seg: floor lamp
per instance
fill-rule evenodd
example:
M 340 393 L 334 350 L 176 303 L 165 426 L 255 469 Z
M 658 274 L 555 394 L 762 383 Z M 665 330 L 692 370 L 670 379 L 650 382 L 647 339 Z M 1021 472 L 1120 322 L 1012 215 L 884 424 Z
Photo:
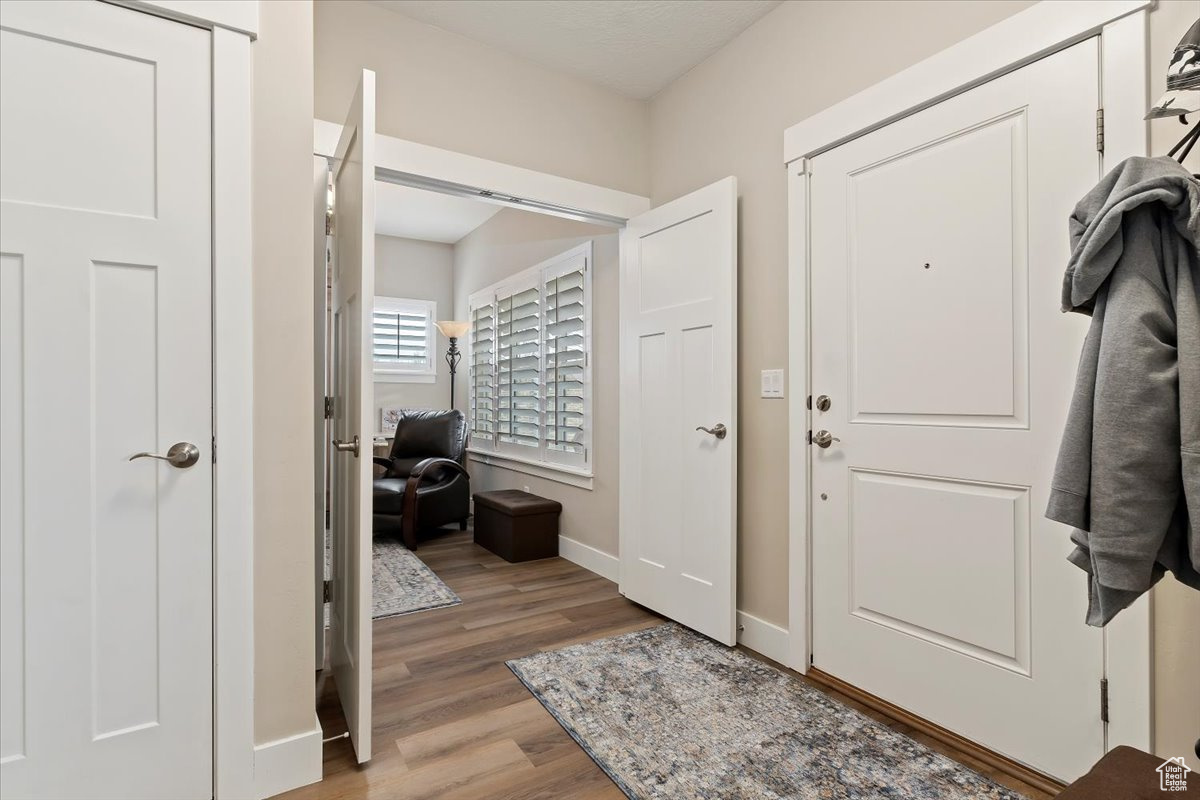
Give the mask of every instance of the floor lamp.
M 458 348 L 457 343 L 458 339 L 464 336 L 470 330 L 470 322 L 464 321 L 439 321 L 434 324 L 438 330 L 449 339 L 449 347 L 445 357 L 450 373 L 451 410 L 455 409 L 455 377 L 458 364 L 463 354 Z

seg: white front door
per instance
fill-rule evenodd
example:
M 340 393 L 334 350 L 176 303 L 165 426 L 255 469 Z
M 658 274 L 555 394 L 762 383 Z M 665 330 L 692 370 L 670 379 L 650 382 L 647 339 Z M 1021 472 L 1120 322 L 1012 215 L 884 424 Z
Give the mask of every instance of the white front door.
M 737 291 L 736 180 L 732 176 L 631 219 L 621 236 L 620 537 L 620 591 L 630 599 L 725 644 L 736 643 L 736 480 L 737 430 L 736 377 Z
M 1098 98 L 1098 45 L 1093 38 L 816 157 L 811 165 L 812 329 L 813 660 L 816 667 L 1026 764 L 1067 780 L 1082 774 L 1104 752 L 1099 700 L 1103 665 L 1101 631 L 1085 626 L 1085 577 L 1067 561 L 1069 530 L 1044 518 L 1050 481 L 1086 321 L 1059 311 L 1061 278 L 1068 259 L 1067 219 L 1074 205 L 1099 177 L 1094 124 Z
M 335 681 L 359 764 L 371 758 L 372 704 L 372 498 L 373 458 L 371 321 L 374 295 L 375 155 L 375 74 L 364 69 L 341 135 L 333 165 L 334 195 L 333 230 L 333 410 L 332 427 L 335 450 L 331 462 L 331 489 L 332 579 L 330 610 L 330 657 Z
M 210 32 L 104 3 L 5 2 L 0 5 L 0 534 L 0 782 L 5 800 L 21 798 L 208 798 L 212 796 L 212 412 L 210 196 Z M 137 455 L 184 451 L 193 443 L 195 456 L 180 455 L 174 463 Z

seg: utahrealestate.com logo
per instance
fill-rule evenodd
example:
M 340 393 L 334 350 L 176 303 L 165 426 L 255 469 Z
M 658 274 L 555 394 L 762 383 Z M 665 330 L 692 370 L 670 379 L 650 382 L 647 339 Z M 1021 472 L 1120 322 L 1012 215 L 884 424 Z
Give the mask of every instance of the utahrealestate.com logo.
M 1160 778 L 1160 789 L 1165 792 L 1187 792 L 1187 775 L 1191 772 L 1183 757 L 1179 756 L 1167 760 L 1157 768 Z

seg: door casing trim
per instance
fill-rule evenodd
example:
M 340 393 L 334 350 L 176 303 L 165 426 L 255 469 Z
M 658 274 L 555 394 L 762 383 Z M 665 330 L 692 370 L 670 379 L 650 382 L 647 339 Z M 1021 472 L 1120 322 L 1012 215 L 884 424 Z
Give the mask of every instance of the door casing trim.
M 812 658 L 811 580 L 810 447 L 806 438 L 812 416 L 806 404 L 810 393 L 810 295 L 809 174 L 810 158 L 1093 36 L 1100 36 L 1101 107 L 1105 110 L 1105 150 L 1099 157 L 1100 173 L 1104 174 L 1125 158 L 1148 153 L 1148 127 L 1143 117 L 1148 106 L 1148 12 L 1154 0 L 1084 0 L 1072 3 L 1039 3 L 785 130 L 784 157 L 788 188 L 789 355 L 789 667 L 805 673 Z M 1105 674 L 1108 678 L 1110 717 L 1105 738 L 1106 750 L 1122 744 L 1153 751 L 1153 670 L 1152 597 L 1148 593 L 1104 629 Z
M 254 680 L 254 517 L 253 349 L 246 344 L 253 341 L 252 226 L 252 37 L 223 27 L 213 26 L 213 173 L 214 431 L 217 457 L 214 473 L 214 797 L 219 800 L 258 797 L 255 791 Z
M 213 447 L 218 456 L 213 474 L 213 795 L 219 800 L 257 798 L 254 776 L 254 655 L 253 356 L 246 343 L 253 341 L 252 298 L 252 41 L 258 36 L 259 0 L 232 3 L 209 0 L 107 0 L 137 11 L 212 30 L 212 175 Z

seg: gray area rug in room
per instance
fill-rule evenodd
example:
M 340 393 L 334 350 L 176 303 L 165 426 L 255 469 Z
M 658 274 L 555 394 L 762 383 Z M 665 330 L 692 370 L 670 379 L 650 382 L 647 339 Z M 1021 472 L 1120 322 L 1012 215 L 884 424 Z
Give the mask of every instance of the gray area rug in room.
M 934 800 L 1024 800 L 1023 796 L 877 722 L 768 665 L 671 623 L 628 634 L 508 661 L 511 670 L 629 798 L 748 798 Z
M 373 618 L 378 619 L 456 605 L 463 602 L 430 568 L 400 542 L 390 537 L 374 537 L 373 568 Z M 331 549 L 327 537 L 325 574 L 328 579 L 331 574 Z M 329 611 L 326 603 L 325 625 L 329 626 Z

